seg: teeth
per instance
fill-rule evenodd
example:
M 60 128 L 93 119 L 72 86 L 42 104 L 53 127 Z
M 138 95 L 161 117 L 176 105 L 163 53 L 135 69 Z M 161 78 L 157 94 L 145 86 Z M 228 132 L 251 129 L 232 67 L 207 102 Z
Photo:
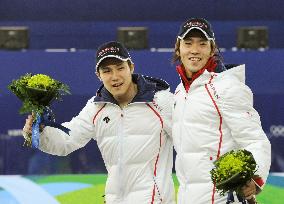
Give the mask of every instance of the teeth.
M 112 86 L 117 87 L 121 85 L 123 84 L 115 84 Z
M 201 59 L 196 57 L 192 57 L 188 59 L 191 59 L 189 60 L 196 61 L 200 61 Z

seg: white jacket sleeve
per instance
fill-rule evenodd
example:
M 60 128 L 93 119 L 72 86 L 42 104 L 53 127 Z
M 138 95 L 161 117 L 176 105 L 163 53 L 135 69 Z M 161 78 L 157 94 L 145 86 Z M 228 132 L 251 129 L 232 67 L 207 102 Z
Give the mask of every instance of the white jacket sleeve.
M 157 105 L 160 110 L 161 115 L 163 120 L 164 125 L 164 129 L 167 135 L 171 138 L 172 138 L 172 113 L 174 100 L 173 99 L 173 94 L 167 90 L 162 90 L 164 91 L 160 91 L 155 94 L 154 103 L 155 104 Z
M 91 139 L 95 137 L 95 129 L 92 121 L 94 116 L 93 113 L 96 112 L 97 106 L 93 103 L 91 98 L 86 105 L 79 114 L 79 115 L 75 117 L 69 122 L 63 123 L 62 125 L 70 129 L 69 135 L 62 131 L 56 128 L 46 126 L 40 136 L 40 144 L 39 149 L 44 152 L 56 155 L 63 156 L 67 155 L 72 152 L 86 145 Z
M 258 182 L 259 187 L 263 187 L 268 175 L 271 163 L 271 146 L 269 141 L 262 128 L 259 114 L 253 107 L 253 96 L 251 90 L 243 83 L 238 82 L 230 85 L 232 86 L 226 90 L 223 96 L 222 102 L 222 106 L 221 110 L 224 122 L 230 128 L 233 138 L 239 146 L 240 149 L 246 149 L 252 153 L 256 161 L 258 168 L 256 174 L 261 177 L 262 181 Z

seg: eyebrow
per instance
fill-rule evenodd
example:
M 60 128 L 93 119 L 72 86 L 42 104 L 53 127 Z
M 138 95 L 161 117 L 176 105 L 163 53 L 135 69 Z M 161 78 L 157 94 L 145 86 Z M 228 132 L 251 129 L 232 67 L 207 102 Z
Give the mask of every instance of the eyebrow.
M 102 66 L 104 67 L 99 67 L 99 70 L 103 70 L 101 71 L 105 70 L 112 69 L 107 66 Z

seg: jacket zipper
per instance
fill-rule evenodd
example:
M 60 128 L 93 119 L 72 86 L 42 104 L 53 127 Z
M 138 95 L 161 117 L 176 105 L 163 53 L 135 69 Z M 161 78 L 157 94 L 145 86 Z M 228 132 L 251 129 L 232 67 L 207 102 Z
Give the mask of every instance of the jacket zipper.
M 123 168 L 124 166 L 123 155 L 124 151 L 123 153 L 124 134 L 124 116 L 125 112 L 124 109 L 121 109 L 120 126 L 119 124 L 118 133 L 119 151 L 118 164 L 119 174 L 119 191 L 122 199 L 124 199 L 124 187 L 123 189 L 124 180 L 123 182 L 124 174 Z
M 180 135 L 179 133 L 180 139 L 180 151 L 182 155 L 183 158 L 183 152 L 181 138 L 182 140 L 182 128 L 181 128 L 184 122 L 184 117 L 185 111 L 182 111 L 182 114 L 180 122 Z M 184 100 L 183 109 L 181 110 L 186 110 L 187 104 L 187 102 L 189 95 L 188 91 L 185 92 Z M 187 190 L 188 186 L 187 188 L 189 182 L 187 178 L 186 179 L 186 175 L 185 177 L 186 181 L 184 194 L 183 197 L 185 197 Z M 184 167 L 182 167 L 182 170 L 184 174 L 185 172 Z

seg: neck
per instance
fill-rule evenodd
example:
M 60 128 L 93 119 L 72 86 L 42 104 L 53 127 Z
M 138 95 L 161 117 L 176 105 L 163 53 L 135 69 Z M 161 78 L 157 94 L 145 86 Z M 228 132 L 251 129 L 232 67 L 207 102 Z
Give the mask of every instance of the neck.
M 192 78 L 196 76 L 194 75 L 200 75 L 201 72 L 202 74 L 205 69 L 209 72 L 214 72 L 216 68 L 217 64 L 216 60 L 212 57 L 210 58 L 209 59 L 202 69 L 200 69 L 196 72 L 192 72 L 188 69 L 183 66 L 185 65 L 181 65 L 184 67 L 186 75 L 188 78 Z
M 121 108 L 123 108 L 133 100 L 133 99 L 136 95 L 138 91 L 137 84 L 133 83 L 132 84 L 129 88 L 125 95 L 121 96 L 115 97 L 115 99 L 118 103 Z
M 185 71 L 187 78 L 192 78 L 193 73 L 189 70 L 190 69 L 185 68 Z

